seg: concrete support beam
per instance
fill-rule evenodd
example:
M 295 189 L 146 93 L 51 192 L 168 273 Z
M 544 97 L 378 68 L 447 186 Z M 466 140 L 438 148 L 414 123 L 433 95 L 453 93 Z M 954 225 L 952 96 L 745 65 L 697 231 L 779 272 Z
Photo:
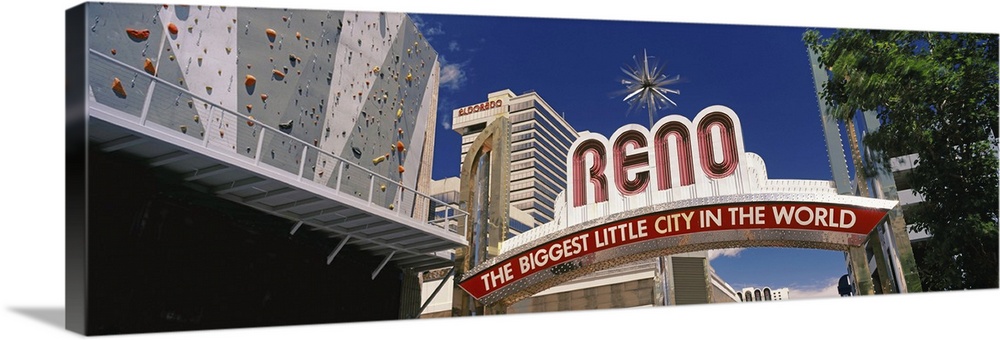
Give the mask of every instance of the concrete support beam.
M 393 251 L 388 255 L 387 255 L 375 270 L 372 274 L 371 278 L 372 278 L 373 281 L 388 262 L 393 256 L 395 253 L 395 251 Z
M 333 260 L 350 239 L 351 237 L 350 235 L 346 235 L 337 246 L 333 252 L 327 257 L 327 265 L 331 264 Z

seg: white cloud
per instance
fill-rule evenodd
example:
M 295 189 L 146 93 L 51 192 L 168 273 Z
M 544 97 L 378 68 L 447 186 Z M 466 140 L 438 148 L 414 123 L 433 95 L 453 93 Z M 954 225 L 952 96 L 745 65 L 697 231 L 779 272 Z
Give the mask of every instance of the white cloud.
M 463 68 L 465 64 L 455 64 L 447 63 L 442 56 L 441 61 L 440 86 L 452 90 L 458 90 L 465 82 L 467 80 L 466 73 Z
M 431 40 L 430 37 L 433 36 L 444 34 L 445 32 L 442 27 L 441 23 L 433 22 L 429 23 L 425 21 L 421 16 L 412 14 L 411 13 L 410 17 L 414 23 L 424 36 Z
M 794 300 L 836 297 L 840 297 L 838 290 L 838 278 L 829 280 L 830 283 L 825 286 L 815 287 L 789 287 L 789 299 Z
M 448 46 L 448 49 L 451 51 L 458 51 L 459 49 L 459 45 L 457 41 L 451 41 Z
M 452 111 L 455 105 L 447 96 L 440 96 L 438 104 L 438 111 L 437 115 L 439 119 L 440 126 L 446 130 L 450 130 L 452 121 Z
M 432 36 L 444 34 L 445 33 L 440 24 L 437 24 L 437 26 L 428 27 L 424 35 L 428 36 Z
M 710 261 L 715 259 L 719 257 L 738 257 L 738 254 L 746 248 L 729 248 L 727 249 L 718 249 L 708 250 L 708 260 Z
M 451 125 L 452 119 L 451 110 L 441 110 L 439 106 L 440 125 L 446 130 L 450 130 L 451 129 Z

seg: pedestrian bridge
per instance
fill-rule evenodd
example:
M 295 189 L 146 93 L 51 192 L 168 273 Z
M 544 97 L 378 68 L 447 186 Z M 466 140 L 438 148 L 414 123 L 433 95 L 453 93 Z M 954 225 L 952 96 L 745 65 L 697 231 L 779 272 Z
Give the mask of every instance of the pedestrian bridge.
M 220 106 L 185 89 L 116 60 L 95 50 L 89 50 L 88 62 L 87 128 L 90 148 L 109 153 L 122 153 L 144 160 L 148 165 L 177 174 L 190 187 L 292 221 L 289 232 L 293 234 L 303 226 L 324 232 L 338 244 L 326 260 L 330 264 L 344 246 L 349 245 L 383 259 L 380 266 L 373 269 L 373 279 L 386 264 L 418 271 L 452 265 L 451 250 L 465 245 L 465 236 L 454 228 L 457 220 L 466 218 L 466 212 L 449 207 L 443 218 L 428 221 L 428 212 L 433 205 L 448 206 L 424 193 L 317 147 L 314 142 L 300 140 L 274 127 L 254 123 L 252 117 Z M 252 126 L 256 138 L 254 152 L 240 152 L 221 141 L 238 138 L 236 133 L 226 134 L 229 124 Z M 262 145 L 279 145 L 295 152 L 295 162 L 277 163 L 273 152 L 262 152 Z M 323 161 L 322 172 L 313 168 L 318 159 Z M 198 114 L 191 117 L 195 106 Z M 108 84 L 104 88 L 93 84 Z

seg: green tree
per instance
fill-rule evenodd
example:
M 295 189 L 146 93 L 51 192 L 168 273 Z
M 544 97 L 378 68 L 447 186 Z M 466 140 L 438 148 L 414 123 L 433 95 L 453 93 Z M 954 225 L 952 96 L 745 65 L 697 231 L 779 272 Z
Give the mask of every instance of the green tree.
M 1000 171 L 997 154 L 998 104 L 998 34 L 987 34 L 861 30 L 837 30 L 831 37 L 822 38 L 817 31 L 807 31 L 803 40 L 819 57 L 819 62 L 831 72 L 830 80 L 824 86 L 821 95 L 836 111 L 839 119 L 848 120 L 857 112 L 871 111 L 876 113 L 881 125 L 879 130 L 864 137 L 864 145 L 882 156 L 871 163 L 877 171 L 885 171 L 890 157 L 916 153 L 920 159 L 909 177 L 912 189 L 924 198 L 924 202 L 907 211 L 907 219 L 914 231 L 927 231 L 932 236 L 919 265 L 924 288 L 930 290 L 948 290 L 998 287 L 998 175 Z

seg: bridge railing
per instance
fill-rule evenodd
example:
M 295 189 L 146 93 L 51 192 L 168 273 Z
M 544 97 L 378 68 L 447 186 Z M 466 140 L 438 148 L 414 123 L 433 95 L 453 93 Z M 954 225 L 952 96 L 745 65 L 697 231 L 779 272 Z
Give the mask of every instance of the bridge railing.
M 325 188 L 367 200 L 368 205 L 384 207 L 386 215 L 393 214 L 417 220 L 460 235 L 465 233 L 456 227 L 458 220 L 467 218 L 468 213 L 403 184 L 401 179 L 394 179 L 361 166 L 336 154 L 321 149 L 316 142 L 310 143 L 283 132 L 281 128 L 264 124 L 247 115 L 233 111 L 177 85 L 91 49 L 88 61 L 88 82 L 90 97 L 99 103 L 131 116 L 143 127 L 159 126 L 161 130 L 169 130 L 179 138 L 188 138 L 199 147 L 241 156 L 248 165 L 283 172 L 299 180 L 324 184 Z M 444 210 L 440 216 L 431 216 L 433 209 Z M 211 89 L 211 91 L 227 91 L 227 89 Z M 239 144 L 243 150 L 237 150 Z

